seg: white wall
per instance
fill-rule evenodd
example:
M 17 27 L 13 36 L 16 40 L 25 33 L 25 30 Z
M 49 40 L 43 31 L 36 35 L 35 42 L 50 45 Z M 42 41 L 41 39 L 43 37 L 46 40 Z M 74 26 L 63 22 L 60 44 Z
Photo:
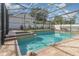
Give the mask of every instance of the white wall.
M 32 24 L 33 26 L 33 22 L 35 19 L 29 15 L 26 15 L 25 17 L 25 21 L 24 19 L 24 15 L 22 14 L 14 16 L 9 16 L 9 28 L 12 29 L 20 29 L 20 27 L 22 24 L 23 26 L 25 22 L 26 29 L 30 23 L 31 26 Z
M 35 19 L 28 14 L 27 15 L 26 13 L 25 22 L 23 17 L 24 17 L 24 14 L 20 14 L 20 15 L 13 16 L 9 16 L 9 28 L 12 29 L 20 29 L 20 25 L 24 24 L 24 21 L 25 23 L 25 25 L 27 29 L 29 25 L 32 27 L 34 27 L 33 21 L 34 23 Z M 75 24 L 73 25 L 71 25 L 72 26 L 71 29 L 72 27 L 72 31 L 79 31 L 79 25 L 77 24 L 78 25 Z M 70 26 L 69 24 L 65 24 L 67 25 L 54 25 L 57 27 L 61 27 L 59 26 L 67 28 L 70 30 Z M 38 24 L 35 26 L 39 27 L 39 28 L 43 26 L 43 24 Z M 44 27 L 46 28 L 47 27 L 48 29 L 49 25 L 50 24 L 45 24 Z M 53 26 L 52 25 L 52 27 L 53 27 Z
M 67 24 L 63 25 L 56 25 L 54 26 L 59 28 L 61 26 L 63 28 L 67 28 L 68 30 L 75 31 L 79 31 L 79 24 L 75 24 L 69 25 L 71 24 Z

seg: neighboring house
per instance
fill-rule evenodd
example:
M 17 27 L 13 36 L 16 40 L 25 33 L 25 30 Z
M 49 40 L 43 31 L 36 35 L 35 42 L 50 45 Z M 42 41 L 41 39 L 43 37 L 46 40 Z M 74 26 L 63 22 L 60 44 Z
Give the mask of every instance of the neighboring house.
M 24 14 L 20 14 L 15 16 L 10 15 L 9 18 L 9 25 L 10 23 L 9 28 L 12 29 L 20 29 L 21 24 L 22 25 L 26 28 L 30 27 L 29 26 L 33 27 L 34 26 L 33 22 L 35 21 L 35 18 L 30 16 L 30 14 L 25 14 L 25 20 L 24 18 Z

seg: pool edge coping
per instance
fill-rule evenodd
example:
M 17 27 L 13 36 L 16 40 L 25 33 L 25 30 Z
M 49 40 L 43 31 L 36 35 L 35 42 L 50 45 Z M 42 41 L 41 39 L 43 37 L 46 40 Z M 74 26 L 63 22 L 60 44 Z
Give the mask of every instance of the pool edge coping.
M 16 41 L 16 45 L 17 51 L 18 56 L 22 56 L 18 43 L 17 39 Z

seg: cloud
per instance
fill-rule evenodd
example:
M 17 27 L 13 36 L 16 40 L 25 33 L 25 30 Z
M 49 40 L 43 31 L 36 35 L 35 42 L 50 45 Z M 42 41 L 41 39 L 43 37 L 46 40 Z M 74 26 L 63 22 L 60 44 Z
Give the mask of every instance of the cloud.
M 5 3 L 5 4 L 7 7 L 11 5 L 10 3 Z
M 22 8 L 18 5 L 16 5 L 8 4 L 7 2 L 6 7 L 9 9 L 15 9 Z
M 63 9 L 64 12 L 67 13 L 70 11 L 68 10 Z
M 60 3 L 62 4 L 54 4 L 60 8 L 62 8 L 66 6 L 66 4 L 64 3 Z

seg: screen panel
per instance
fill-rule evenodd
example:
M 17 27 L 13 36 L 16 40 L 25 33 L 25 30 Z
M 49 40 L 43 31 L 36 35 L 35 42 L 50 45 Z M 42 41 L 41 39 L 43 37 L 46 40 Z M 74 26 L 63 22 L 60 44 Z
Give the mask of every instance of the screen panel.
M 1 3 L 0 5 L 0 47 L 1 45 Z
M 6 32 L 8 28 L 7 25 L 8 24 L 7 20 L 8 20 L 7 16 L 6 12 L 7 13 L 6 7 L 4 3 L 1 3 L 0 6 L 1 9 L 0 10 L 1 11 L 0 14 L 0 44 L 2 44 L 3 46 L 4 42 L 5 36 L 7 32 Z

